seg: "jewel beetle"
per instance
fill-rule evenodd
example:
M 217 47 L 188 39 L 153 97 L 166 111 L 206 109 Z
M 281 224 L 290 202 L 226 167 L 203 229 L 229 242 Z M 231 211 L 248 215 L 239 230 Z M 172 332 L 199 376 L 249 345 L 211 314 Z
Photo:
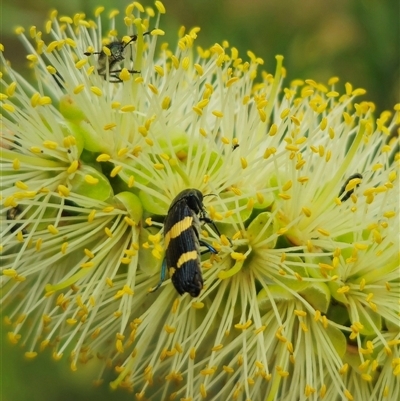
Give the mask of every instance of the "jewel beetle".
M 220 237 L 220 234 L 214 222 L 206 213 L 203 203 L 203 194 L 199 190 L 191 188 L 183 190 L 173 200 L 169 208 L 164 224 L 164 238 L 165 258 L 163 262 L 160 281 L 157 286 L 149 291 L 153 292 L 161 285 L 165 278 L 167 269 L 174 287 L 181 296 L 187 292 L 193 297 L 197 297 L 200 293 L 203 287 L 203 279 L 201 270 L 200 247 L 205 246 L 209 252 L 216 254 L 217 252 L 212 246 L 200 239 L 201 223 L 210 224 Z

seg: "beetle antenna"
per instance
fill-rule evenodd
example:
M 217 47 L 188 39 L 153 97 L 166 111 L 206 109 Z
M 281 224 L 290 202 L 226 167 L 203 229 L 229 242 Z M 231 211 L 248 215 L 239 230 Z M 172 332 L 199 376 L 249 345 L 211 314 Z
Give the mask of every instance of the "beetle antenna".
M 135 34 L 129 37 L 131 38 L 124 46 L 124 50 L 126 46 L 127 46 L 132 42 L 136 41 L 137 39 L 137 35 Z M 146 31 L 148 32 L 144 32 L 142 36 L 147 35 L 148 35 L 152 32 L 150 31 Z
M 103 52 L 84 52 L 84 55 L 89 56 L 93 54 L 100 54 Z

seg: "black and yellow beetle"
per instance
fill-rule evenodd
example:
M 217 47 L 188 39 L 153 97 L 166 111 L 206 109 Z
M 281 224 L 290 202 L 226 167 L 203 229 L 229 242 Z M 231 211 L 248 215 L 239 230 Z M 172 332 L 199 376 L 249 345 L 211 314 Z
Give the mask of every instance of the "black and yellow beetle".
M 118 40 L 113 41 L 106 46 L 110 51 L 110 56 L 107 56 L 103 50 L 94 53 L 88 52 L 83 53 L 87 56 L 94 54 L 99 54 L 97 71 L 99 75 L 106 78 L 107 72 L 107 64 L 108 66 L 110 80 L 109 82 L 115 83 L 122 82 L 118 75 L 123 69 L 113 69 L 117 64 L 121 62 L 125 59 L 124 55 L 126 47 L 131 43 L 136 41 L 138 37 L 137 35 L 132 35 L 127 43 L 122 41 Z M 138 73 L 141 71 L 128 70 L 129 73 Z M 151 33 L 151 31 L 143 32 L 143 36 Z
M 177 292 L 181 295 L 187 292 L 193 297 L 197 297 L 200 293 L 203 287 L 203 281 L 201 269 L 200 250 L 200 246 L 205 246 L 209 252 L 216 254 L 217 252 L 213 247 L 200 239 L 201 222 L 212 225 L 216 233 L 221 236 L 213 220 L 208 217 L 203 205 L 203 195 L 198 189 L 186 189 L 181 192 L 175 197 L 170 206 L 164 224 L 164 238 L 165 258 L 163 263 L 160 282 L 151 291 L 155 291 L 164 281 L 167 269 Z

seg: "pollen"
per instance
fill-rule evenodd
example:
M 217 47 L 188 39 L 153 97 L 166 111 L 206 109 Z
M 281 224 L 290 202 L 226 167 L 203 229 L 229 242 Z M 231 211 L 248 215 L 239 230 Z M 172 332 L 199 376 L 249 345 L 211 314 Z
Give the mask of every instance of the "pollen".
M 62 254 L 66 254 L 67 249 L 68 245 L 68 242 L 64 242 L 61 246 L 61 250 L 60 250 Z
M 226 86 L 229 88 L 230 87 L 240 79 L 239 77 L 234 77 L 230 78 L 226 83 Z
M 285 149 L 289 151 L 295 152 L 299 151 L 299 147 L 297 145 L 291 144 L 289 144 L 285 146 Z
M 99 97 L 103 95 L 101 94 L 103 94 L 101 89 L 95 86 L 91 86 L 93 87 L 90 87 L 91 92 L 97 96 L 99 96 Z
M 48 225 L 47 230 L 48 228 L 48 230 L 51 234 L 56 235 L 60 232 L 59 231 L 54 225 Z
M 109 131 L 115 128 L 118 125 L 115 123 L 111 123 L 104 125 L 103 129 L 106 131 Z
M 222 118 L 224 115 L 221 111 L 215 110 L 211 113 L 218 118 Z
M 79 166 L 79 162 L 76 160 L 74 160 L 68 168 L 67 171 L 68 174 L 72 174 L 76 172 Z
M 282 369 L 282 368 L 278 366 L 277 365 L 276 370 L 279 376 L 282 376 L 280 377 L 284 378 L 289 376 L 289 372 Z
M 79 84 L 81 85 L 76 86 L 73 91 L 75 93 L 73 94 L 78 94 L 84 90 L 85 86 L 84 84 Z
M 2 274 L 8 277 L 15 278 L 18 274 L 16 270 L 14 269 L 4 269 L 3 271 L 2 269 Z
M 173 327 L 168 325 L 166 325 L 165 324 L 164 329 L 168 334 L 172 334 L 175 333 L 176 329 L 176 328 Z
M 9 341 L 13 344 L 17 344 L 19 341 L 21 337 L 21 336 L 22 335 L 18 334 L 12 332 L 8 332 L 7 334 Z
M 115 177 L 121 172 L 123 167 L 120 164 L 119 166 L 115 166 L 110 173 L 110 177 Z
M 61 184 L 62 185 L 58 185 L 57 189 L 59 194 L 60 194 L 60 196 L 68 197 L 70 193 L 70 190 L 65 186 Z
M 136 226 L 136 225 L 135 221 L 130 218 L 127 215 L 126 217 L 125 215 L 124 220 L 128 225 L 132 227 Z
M 9 104 L 5 103 L 7 104 L 2 104 L 2 108 L 7 111 L 11 113 L 13 113 L 15 111 L 15 107 L 13 105 Z
M 322 228 L 318 228 L 317 230 L 321 235 L 329 237 L 327 236 L 330 236 L 330 232 Z
M 272 124 L 269 130 L 268 135 L 272 137 L 276 135 L 278 131 L 278 127 L 277 124 Z
M 160 14 L 165 14 L 166 12 L 166 10 L 162 2 L 158 0 L 155 3 L 155 5 Z
M 215 373 L 216 369 L 215 367 L 209 367 L 211 368 L 207 368 L 200 371 L 200 374 L 204 376 L 214 375 L 213 374 Z
M 87 262 L 83 263 L 79 266 L 82 268 L 91 268 L 95 265 L 94 264 L 93 262 Z
M 237 261 L 242 261 L 246 259 L 246 255 L 242 253 L 236 252 L 232 252 L 230 255 L 232 259 L 236 260 Z
M 224 365 L 223 368 L 224 371 L 229 374 L 234 373 L 234 369 L 232 367 Z
M 341 288 L 337 289 L 337 293 L 342 294 L 346 293 L 350 291 L 350 287 L 348 286 L 342 286 L 344 287 L 339 287 Z
M 92 259 L 95 256 L 93 252 L 86 248 L 84 250 L 85 255 L 90 258 Z
M 154 93 L 152 94 L 158 95 L 158 89 L 152 84 L 148 84 L 149 89 Z
M 94 185 L 98 183 L 99 181 L 99 179 L 94 177 L 90 175 L 85 175 L 84 179 L 86 180 L 84 181 L 90 185 Z
M 252 320 L 249 319 L 246 323 L 242 324 L 238 323 L 240 324 L 235 324 L 234 326 L 236 329 L 245 330 L 249 328 L 252 324 Z

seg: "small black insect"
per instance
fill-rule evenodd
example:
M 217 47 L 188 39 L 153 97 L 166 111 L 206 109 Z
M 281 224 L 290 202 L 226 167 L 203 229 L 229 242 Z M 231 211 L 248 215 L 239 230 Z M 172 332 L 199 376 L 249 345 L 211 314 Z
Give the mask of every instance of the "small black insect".
M 213 220 L 208 217 L 203 205 L 203 195 L 198 189 L 186 189 L 179 193 L 172 202 L 167 214 L 164 224 L 164 245 L 166 254 L 163 264 L 161 274 L 161 279 L 157 286 L 150 291 L 154 291 L 161 285 L 165 278 L 167 269 L 177 292 L 181 295 L 187 292 L 193 297 L 197 297 L 200 293 L 203 287 L 203 281 L 201 269 L 200 250 L 200 246 L 205 246 L 209 252 L 216 254 L 217 252 L 213 247 L 200 239 L 201 222 L 212 225 L 216 233 L 221 236 Z
M 106 78 L 107 74 L 107 67 L 109 73 L 110 81 L 108 82 L 117 83 L 122 82 L 118 75 L 123 69 L 112 69 L 117 65 L 125 59 L 124 55 L 126 47 L 131 43 L 136 41 L 138 37 L 137 35 L 132 35 L 130 40 L 126 43 L 122 41 L 118 40 L 113 41 L 106 46 L 110 51 L 110 56 L 107 56 L 103 50 L 94 53 L 88 52 L 83 53 L 87 56 L 94 54 L 99 54 L 98 62 L 98 66 L 97 70 L 99 75 Z M 140 73 L 140 71 L 128 70 L 129 73 Z M 151 33 L 151 31 L 143 32 L 143 36 Z
M 18 206 L 11 208 L 7 210 L 7 220 L 12 221 L 18 220 L 20 219 L 20 215 L 22 212 L 21 208 Z M 10 228 L 10 232 L 13 233 L 17 231 L 22 225 L 23 224 L 17 223 L 13 223 Z M 23 235 L 27 234 L 27 230 L 25 228 L 21 230 Z
M 345 181 L 345 182 L 341 188 L 338 197 L 340 198 L 342 194 L 344 194 L 341 200 L 344 201 L 348 200 L 354 191 L 354 189 L 352 189 L 346 192 L 346 187 L 351 180 L 357 178 L 362 179 L 363 177 L 360 173 L 356 173 L 352 175 Z M 359 185 L 358 183 L 357 186 Z

